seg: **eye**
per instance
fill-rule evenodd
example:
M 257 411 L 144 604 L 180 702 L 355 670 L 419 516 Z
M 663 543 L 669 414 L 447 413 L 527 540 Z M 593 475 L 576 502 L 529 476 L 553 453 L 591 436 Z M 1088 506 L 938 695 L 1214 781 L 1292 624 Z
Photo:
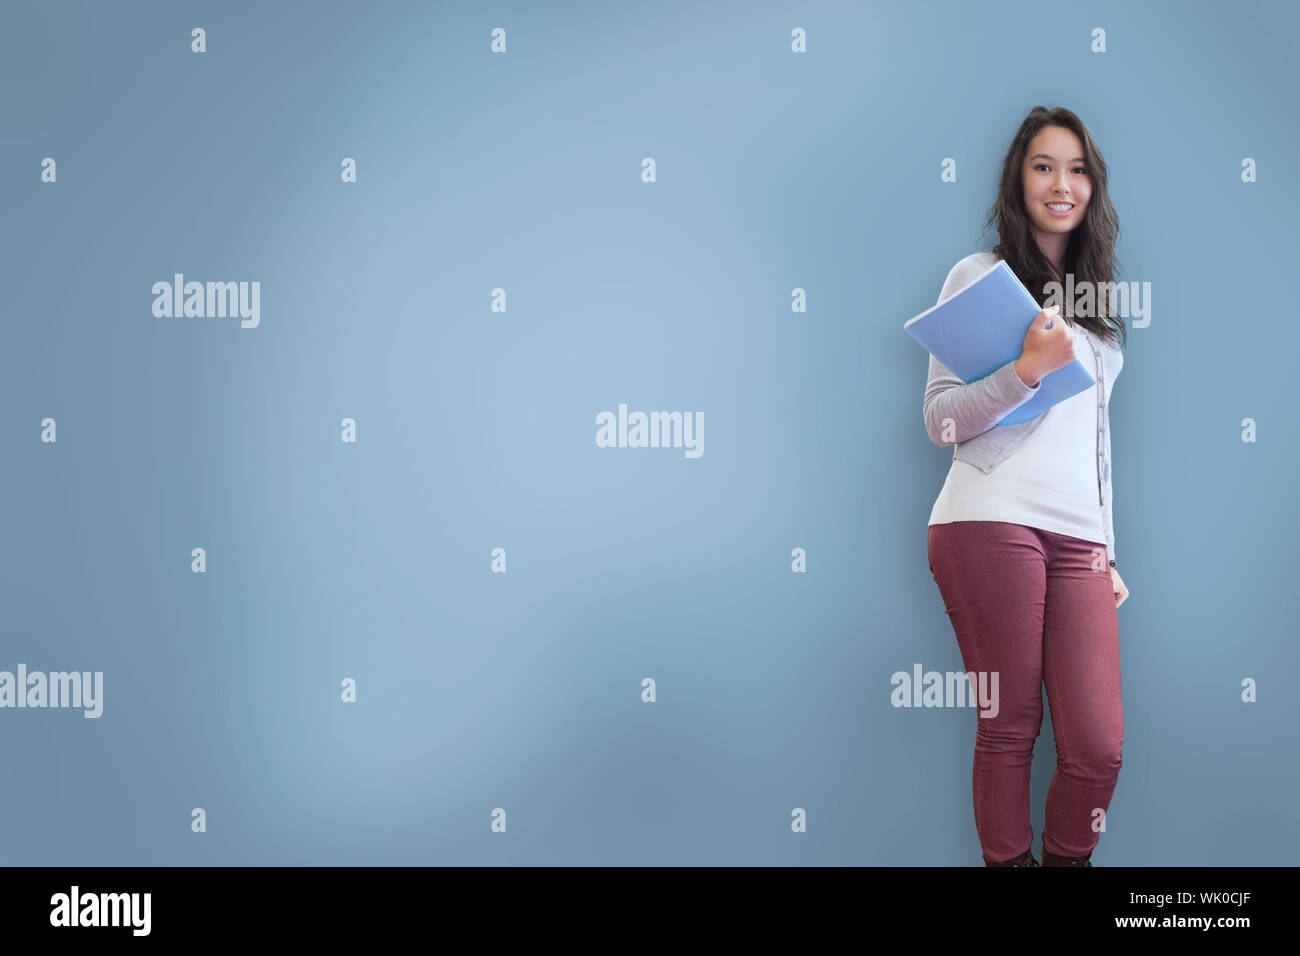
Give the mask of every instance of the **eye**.
M 1081 174 L 1087 175 L 1086 174 L 1086 170 L 1082 167 L 1076 167 L 1075 171 Z

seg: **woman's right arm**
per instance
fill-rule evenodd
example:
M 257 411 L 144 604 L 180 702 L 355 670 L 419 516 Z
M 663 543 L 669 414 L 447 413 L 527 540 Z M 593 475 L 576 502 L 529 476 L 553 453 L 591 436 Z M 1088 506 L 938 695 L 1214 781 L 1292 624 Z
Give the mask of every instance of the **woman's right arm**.
M 923 405 L 923 416 L 928 435 L 937 446 L 963 442 L 992 428 L 1006 415 L 1029 399 L 1037 389 L 1037 383 L 1031 387 L 1021 379 L 1015 367 L 1016 360 L 1010 361 L 986 377 L 966 384 L 931 354 Z M 939 297 L 939 303 L 954 295 L 976 278 L 985 269 L 974 259 L 969 265 L 959 263 L 950 271 Z
M 1030 387 L 1021 380 L 1015 368 L 1015 360 L 1010 361 L 985 378 L 966 384 L 931 354 L 923 407 L 923 413 L 927 433 L 937 446 L 964 442 L 996 426 L 997 422 L 1026 401 L 1034 394 L 1038 386 Z

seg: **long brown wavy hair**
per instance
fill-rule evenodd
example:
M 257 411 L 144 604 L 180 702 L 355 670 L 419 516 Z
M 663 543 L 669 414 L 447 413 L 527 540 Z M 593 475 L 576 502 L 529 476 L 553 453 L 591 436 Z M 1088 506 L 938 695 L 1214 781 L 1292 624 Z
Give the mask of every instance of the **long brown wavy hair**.
M 1063 260 L 1064 273 L 1073 273 L 1075 286 L 1087 280 L 1100 290 L 1100 284 L 1114 281 L 1115 262 L 1114 247 L 1119 234 L 1118 218 L 1108 193 L 1108 168 L 1086 126 L 1072 111 L 1060 107 L 1050 110 L 1036 105 L 1027 115 L 1011 142 L 1003 163 L 997 198 L 987 217 L 982 235 L 995 223 L 1001 240 L 991 252 L 1004 260 L 1042 307 L 1050 296 L 1043 290 L 1049 282 L 1066 282 L 1038 246 L 1024 201 L 1022 168 L 1030 142 L 1044 127 L 1056 126 L 1071 130 L 1083 145 L 1086 172 L 1091 182 L 1091 197 L 1082 221 L 1070 234 Z M 1126 344 L 1127 330 L 1122 318 L 1116 314 L 1108 296 L 1098 295 L 1094 304 L 1098 316 L 1075 317 L 1065 301 L 1061 311 L 1073 321 L 1112 343 L 1119 339 Z

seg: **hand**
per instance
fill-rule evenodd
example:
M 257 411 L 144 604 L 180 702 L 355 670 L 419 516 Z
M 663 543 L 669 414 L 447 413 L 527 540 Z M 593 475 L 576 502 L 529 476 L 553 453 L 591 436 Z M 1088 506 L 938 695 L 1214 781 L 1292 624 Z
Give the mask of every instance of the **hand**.
M 1110 569 L 1116 605 L 1117 609 L 1130 594 L 1116 568 L 1112 567 Z
M 1034 382 L 1025 382 L 1030 387 L 1034 387 L 1041 378 L 1074 360 L 1073 338 L 1067 324 L 1060 316 L 1058 307 L 1052 306 L 1040 312 L 1028 329 L 1022 345 L 1022 353 L 1018 361 L 1017 372 L 1025 381 L 1022 371 L 1029 371 Z M 1053 324 L 1051 329 L 1044 328 L 1049 321 Z

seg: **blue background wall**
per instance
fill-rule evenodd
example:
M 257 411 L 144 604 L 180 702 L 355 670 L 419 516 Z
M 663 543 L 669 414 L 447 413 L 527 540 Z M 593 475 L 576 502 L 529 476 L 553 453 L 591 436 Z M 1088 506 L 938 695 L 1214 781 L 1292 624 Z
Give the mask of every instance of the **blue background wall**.
M 0 861 L 9 864 L 981 864 L 969 793 L 974 711 L 891 707 L 892 672 L 963 667 L 926 558 L 926 521 L 952 454 L 929 443 L 920 417 L 927 358 L 901 324 L 933 303 L 952 264 L 997 239 L 980 231 L 1009 139 L 1030 107 L 1068 105 L 1088 123 L 1111 168 L 1122 279 L 1152 282 L 1152 325 L 1131 331 L 1112 406 L 1116 548 L 1132 596 L 1121 609 L 1125 757 L 1096 864 L 1292 864 L 1298 841 L 1295 378 L 1283 363 L 1300 345 L 1290 287 L 1297 255 L 1295 4 L 903 3 L 21 3 L 6 3 L 0 28 L 3 522 L 0 669 L 104 671 L 104 712 L 0 709 Z M 595 446 L 595 415 L 618 408 L 703 411 L 705 453 Z M 155 318 L 151 286 L 179 272 L 196 281 L 260 281 L 261 321 Z M 1036 845 L 1055 751 L 1045 720 L 1032 783 Z M 1108 53 L 1089 52 L 1092 28 L 1106 28 Z M 958 160 L 958 182 L 939 182 L 942 158 Z M 1258 703 L 1240 702 L 1244 677 L 1259 681 Z M 191 28 L 207 29 L 207 53 L 191 53 Z M 357 420 L 357 444 L 339 441 L 342 418 Z M 342 158 L 357 159 L 358 182 L 340 182 Z M 1244 156 L 1258 161 L 1258 183 L 1240 181 Z M 791 312 L 791 289 L 807 289 L 808 312 Z M 807 574 L 791 573 L 794 547 L 808 550 Z M 340 701 L 342 678 L 357 680 L 357 703 Z M 1241 442 L 1244 417 L 1258 421 L 1258 443 Z M 57 443 L 40 441 L 43 418 L 57 419 Z M 808 832 L 790 832 L 794 807 L 807 810 Z M 207 573 L 191 572 L 193 547 L 206 548 Z M 790 51 L 793 28 L 807 30 L 807 53 Z M 490 571 L 495 547 L 507 549 L 507 573 Z M 495 27 L 505 28 L 508 53 L 490 52 Z M 57 160 L 57 183 L 40 180 L 44 157 Z M 191 832 L 193 807 L 206 809 L 207 832 Z M 645 156 L 657 160 L 657 182 L 640 181 Z M 495 807 L 507 810 L 507 833 L 490 831 Z

